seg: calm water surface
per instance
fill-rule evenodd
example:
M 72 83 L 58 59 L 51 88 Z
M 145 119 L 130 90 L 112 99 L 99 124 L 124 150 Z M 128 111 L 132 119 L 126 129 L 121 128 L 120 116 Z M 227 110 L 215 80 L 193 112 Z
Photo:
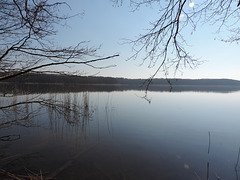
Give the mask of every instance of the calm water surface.
M 142 180 L 161 179 L 174 180 L 178 179 L 190 180 L 217 179 L 238 180 L 240 166 L 238 157 L 240 144 L 240 112 L 239 108 L 240 92 L 227 93 L 201 92 L 149 92 L 151 103 L 141 98 L 144 93 L 140 91 L 116 91 L 112 92 L 84 92 L 74 93 L 42 94 L 41 97 L 50 98 L 69 103 L 77 104 L 76 110 L 82 114 L 66 113 L 60 116 L 50 109 L 46 108 L 39 109 L 29 127 L 14 125 L 0 129 L 0 137 L 8 135 L 19 135 L 20 139 L 13 141 L 0 141 L 0 169 L 17 174 L 24 174 L 27 169 L 36 172 L 42 171 L 43 177 L 57 179 L 113 179 L 126 180 L 131 179 Z M 2 97 L 1 104 L 14 100 L 14 98 L 7 98 Z M 19 99 L 32 98 L 24 95 L 15 99 L 16 103 Z M 38 109 L 37 105 L 31 105 L 28 111 Z

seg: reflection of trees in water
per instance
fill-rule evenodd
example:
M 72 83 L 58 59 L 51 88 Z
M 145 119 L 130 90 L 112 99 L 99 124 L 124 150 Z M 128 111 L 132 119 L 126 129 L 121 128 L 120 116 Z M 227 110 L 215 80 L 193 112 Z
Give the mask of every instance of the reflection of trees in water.
M 81 154 L 85 152 L 90 148 L 95 146 L 99 143 L 97 140 L 97 136 L 99 136 L 99 132 L 92 130 L 95 128 L 104 128 L 103 133 L 105 134 L 112 131 L 111 125 L 112 111 L 112 102 L 110 98 L 105 98 L 103 95 L 104 101 L 99 104 L 98 105 L 94 98 L 90 97 L 91 93 L 87 92 L 81 92 L 77 93 L 53 93 L 37 95 L 26 95 L 6 97 L 0 97 L 0 105 L 2 109 L 0 109 L 1 116 L 4 116 L 4 113 L 8 114 L 8 118 L 5 118 L 5 121 L 0 120 L 2 124 L 0 128 L 8 128 L 9 130 L 1 132 L 0 137 L 2 137 L 1 141 L 11 141 L 23 136 L 11 134 L 1 134 L 4 133 L 9 133 L 14 132 L 15 125 L 26 127 L 36 126 L 39 124 L 44 128 L 39 128 L 40 135 L 46 136 L 44 127 L 47 127 L 47 131 L 51 133 L 47 138 L 53 138 L 40 148 L 48 148 L 49 142 L 56 141 L 57 147 L 61 147 L 64 143 L 64 148 L 68 149 L 71 155 L 70 160 L 66 160 L 64 164 L 55 170 L 52 176 L 59 173 L 63 169 L 68 167 L 73 163 L 75 159 L 79 158 Z M 24 173 L 24 162 L 21 164 L 23 158 L 30 163 L 35 163 L 36 167 L 34 170 L 33 166 L 26 165 L 27 168 L 34 172 L 39 172 L 39 169 L 42 169 L 45 162 L 50 163 L 47 159 L 42 159 L 39 166 L 38 157 L 33 156 L 29 156 L 30 158 L 26 158 L 25 154 L 10 154 L 11 147 L 7 147 L 5 151 L 0 151 L 0 168 L 15 174 Z M 90 129 L 90 124 L 95 116 L 99 117 L 99 121 L 96 121 Z M 97 108 L 100 109 L 99 114 L 96 114 Z M 40 137 L 40 143 L 43 141 Z M 39 141 L 37 137 L 35 141 Z
M 107 123 L 107 127 L 108 131 L 109 134 L 113 133 L 112 118 L 111 116 L 114 109 L 112 103 L 112 98 L 108 96 L 107 101 L 105 107 L 105 119 Z
M 208 152 L 207 150 L 208 159 L 206 164 L 206 179 L 208 180 L 212 178 L 219 180 L 223 178 L 221 177 L 220 177 L 216 171 L 217 169 L 214 168 L 210 166 L 210 160 L 209 156 L 210 157 L 211 141 L 211 134 L 209 130 L 208 135 Z M 240 151 L 240 146 L 238 152 L 236 162 L 234 165 L 234 169 L 236 178 L 236 180 L 239 180 L 239 167 Z M 205 178 L 201 178 L 195 170 L 194 174 L 195 173 L 196 178 L 200 180 L 205 179 Z
M 236 175 L 236 180 L 240 179 L 239 178 L 239 177 L 238 173 L 239 171 L 238 168 L 239 170 L 238 163 L 239 165 L 240 151 L 240 146 L 239 148 L 237 158 L 236 163 L 234 167 Z
M 43 101 L 45 100 L 36 100 L 37 97 L 34 97 L 30 95 L 22 96 L 12 95 L 14 96 L 1 97 L 0 99 L 1 103 L 0 110 L 0 129 L 6 128 L 10 128 L 10 127 L 15 125 L 27 127 L 31 127 L 34 126 L 33 122 L 33 118 L 37 116 L 41 108 L 41 106 L 36 106 L 33 104 L 42 104 L 47 103 Z
M 85 92 L 73 93 L 64 93 L 34 94 L 27 94 L 23 95 L 13 94 L 7 94 L 4 96 L 0 97 L 0 129 L 10 129 L 15 126 L 30 127 L 35 127 L 40 125 L 38 124 L 44 124 L 51 129 L 55 136 L 68 136 L 74 133 L 79 137 L 81 133 L 81 137 L 85 137 L 87 128 L 91 119 L 93 119 L 93 115 L 96 110 L 98 105 L 91 105 L 89 99 L 89 92 Z M 107 131 L 110 133 L 112 130 L 112 124 L 111 120 L 112 108 L 111 100 L 108 96 L 105 106 L 101 106 L 105 109 L 103 116 L 101 115 L 98 117 L 105 119 L 105 123 L 107 123 Z M 2 131 L 0 135 L 1 139 L 0 140 L 15 140 L 21 135 L 11 134 L 2 134 L 6 131 Z M 8 133 L 12 131 L 10 130 L 5 132 Z M 99 129 L 99 121 L 98 124 Z
M 89 96 L 88 92 L 83 92 L 81 93 L 69 93 L 59 94 L 37 95 L 33 95 L 29 94 L 25 95 L 12 95 L 4 96 L 0 97 L 0 129 L 8 129 L 14 126 L 32 127 L 37 126 L 37 121 L 38 117 L 42 117 L 41 115 L 47 112 L 49 116 L 50 122 L 50 128 L 55 129 L 64 128 L 64 126 L 78 127 L 84 132 L 89 122 L 89 119 L 92 117 L 94 109 L 89 104 Z M 11 140 L 12 135 L 6 134 L 8 135 L 0 135 L 0 137 L 5 137 L 4 140 L 8 139 Z M 46 119 L 41 119 L 44 121 Z M 41 124 L 44 122 L 40 122 Z
M 53 108 L 48 108 L 49 122 L 50 129 L 51 129 L 55 136 L 64 138 L 68 138 L 66 136 L 72 135 L 74 134 L 77 139 L 85 139 L 86 137 L 86 132 L 89 122 L 93 115 L 94 111 L 94 107 L 90 105 L 89 100 L 89 93 L 87 92 L 84 92 L 80 93 L 71 93 L 59 94 L 55 95 L 51 94 L 49 95 L 51 99 L 55 101 L 57 100 L 61 102 L 61 109 L 58 109 L 57 111 Z
M 54 137 L 70 140 L 69 144 L 79 147 L 81 147 L 77 145 L 82 145 L 86 143 L 86 134 L 90 119 L 93 117 L 94 109 L 89 102 L 89 92 L 84 92 L 80 93 L 75 93 L 53 94 L 41 95 L 41 102 L 40 99 L 40 95 L 27 95 L 6 97 L 9 99 L 5 99 L 4 97 L 0 98 L 0 117 L 1 115 L 0 124 L 0 129 L 4 130 L 0 133 L 0 141 L 10 141 L 20 139 L 20 135 L 12 134 L 8 134 L 15 131 L 10 131 L 16 126 L 29 127 L 36 126 L 39 119 L 42 125 L 47 123 L 47 127 L 50 127 L 51 131 L 54 135 Z M 28 162 L 25 156 L 20 154 L 15 156 L 16 155 L 9 154 L 7 148 L 5 152 L 0 152 L 0 165 L 1 163 L 0 169 L 7 170 L 18 174 L 18 168 L 20 173 L 23 169 L 21 168 L 25 167 L 24 162 Z M 35 158 L 29 160 L 29 162 L 35 162 Z M 3 150 L 1 145 L 0 149 Z M 32 171 L 32 165 L 31 168 Z

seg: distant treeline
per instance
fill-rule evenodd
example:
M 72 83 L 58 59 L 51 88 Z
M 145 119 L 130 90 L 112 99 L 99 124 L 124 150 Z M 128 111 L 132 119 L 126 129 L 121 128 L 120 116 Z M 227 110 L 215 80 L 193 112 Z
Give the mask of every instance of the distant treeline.
M 22 93 L 27 92 L 35 92 L 39 93 L 50 92 L 68 92 L 91 91 L 113 91 L 136 90 L 146 90 L 146 85 L 145 87 L 143 83 L 147 81 L 143 79 L 133 79 L 117 78 L 107 77 L 85 76 L 61 75 L 51 74 L 47 74 L 29 73 L 14 78 L 3 81 L 0 81 L 0 92 Z M 148 91 L 192 91 L 225 92 L 229 92 L 236 91 L 240 90 L 240 81 L 228 79 L 169 79 L 169 82 L 165 79 L 154 79 L 149 87 Z
M 228 79 L 170 79 L 170 84 L 172 84 L 174 86 L 180 85 L 181 86 L 240 86 L 240 81 L 236 80 Z M 164 83 L 164 79 L 154 79 L 152 84 L 160 84 Z
M 26 83 L 24 84 L 33 83 L 48 83 L 55 84 L 53 83 L 62 84 L 140 84 L 144 82 L 144 80 L 139 79 L 131 80 L 123 78 L 102 77 L 92 76 L 81 76 L 71 75 L 51 74 L 45 74 L 33 73 L 29 73 L 20 76 L 2 81 L 3 82 Z M 2 74 L 0 73 L 0 75 L 4 75 Z
M 100 84 L 104 85 L 104 84 L 108 85 L 108 84 L 135 85 L 141 86 L 147 80 L 141 79 L 135 79 L 117 78 L 109 77 L 87 76 L 81 76 L 69 75 L 53 74 L 49 74 L 30 73 L 19 76 L 1 82 L 8 82 L 26 84 L 38 83 L 42 84 L 86 84 Z M 168 85 L 176 86 L 180 85 L 181 86 L 240 86 L 240 81 L 228 79 L 167 79 L 169 80 L 163 79 L 154 79 L 151 84 L 152 86 L 156 86 L 163 85 L 170 86 Z M 0 75 L 5 75 L 2 73 L 0 73 Z

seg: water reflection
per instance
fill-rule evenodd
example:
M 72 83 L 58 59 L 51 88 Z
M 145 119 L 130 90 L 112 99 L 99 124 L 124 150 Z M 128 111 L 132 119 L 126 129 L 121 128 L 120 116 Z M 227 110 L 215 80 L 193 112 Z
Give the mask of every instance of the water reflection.
M 159 92 L 150 92 L 152 99 L 151 105 L 135 95 L 145 92 L 134 91 L 94 92 L 85 91 L 77 92 L 35 94 L 28 94 L 17 96 L 1 97 L 1 106 L 36 100 L 35 97 L 41 98 L 43 104 L 35 103 L 22 104 L 16 107 L 10 108 L 9 114 L 2 112 L 3 121 L 20 119 L 29 114 L 34 115 L 18 124 L 12 122 L 2 127 L 0 131 L 0 168 L 17 176 L 26 173 L 25 168 L 39 175 L 40 169 L 44 177 L 59 179 L 87 179 L 170 179 L 238 179 L 239 159 L 239 150 L 240 141 L 238 100 L 240 96 L 239 92 L 226 94 L 186 92 L 179 93 Z M 3 115 L 7 114 L 8 119 Z
M 31 149 L 51 148 L 48 143 L 53 142 L 55 143 L 60 141 L 58 140 L 63 140 L 71 145 L 75 145 L 77 149 L 83 147 L 85 149 L 87 133 L 89 122 L 92 119 L 95 107 L 90 104 L 89 99 L 89 92 L 81 92 L 83 93 L 45 94 L 39 95 L 33 94 L 4 96 L 0 99 L 1 104 L 0 135 L 0 148 L 3 150 L 5 146 L 7 148 L 0 153 L 1 159 L 0 161 L 1 167 L 0 167 L 2 174 L 6 174 L 10 175 L 9 171 L 13 171 L 15 173 L 24 173 L 26 166 L 26 164 L 36 171 L 37 170 L 32 163 L 36 161 L 33 156 L 29 156 Z M 13 141 L 20 140 L 21 136 L 23 144 L 19 144 L 18 142 L 12 143 L 10 142 Z M 46 132 L 50 133 L 46 142 L 45 136 L 46 136 Z M 41 164 L 38 160 L 37 167 Z M 23 149 L 23 153 L 17 148 Z M 27 141 L 32 142 L 29 145 Z M 71 143 L 75 140 L 75 144 Z M 78 158 L 75 154 L 74 158 Z M 56 155 L 54 159 L 58 159 Z M 28 146 L 25 149 L 24 145 Z M 31 141 L 35 139 L 36 142 Z M 21 133 L 19 134 L 13 134 L 15 133 Z M 32 157 L 34 158 L 26 158 L 28 157 Z M 7 142 L 6 144 L 2 142 Z M 28 147 L 30 151 L 28 152 Z M 13 174 L 11 176 L 13 179 Z
M 239 172 L 238 168 L 240 167 L 238 167 L 240 155 L 240 146 L 239 149 L 236 162 L 234 169 L 235 167 L 236 179 L 238 180 L 239 179 L 238 170 Z
M 36 98 L 31 97 L 27 96 L 20 96 L 15 95 L 7 97 L 1 98 L 0 99 L 1 104 L 0 111 L 0 129 L 9 128 L 12 126 L 19 126 L 32 127 L 33 125 L 31 119 L 32 119 L 39 114 L 40 106 L 36 108 L 36 107 L 32 104 L 37 103 Z
M 48 108 L 47 111 L 48 111 L 49 127 L 54 136 L 54 137 L 64 139 L 73 138 L 71 139 L 75 139 L 78 141 L 75 143 L 82 141 L 82 143 L 86 141 L 87 134 L 86 136 L 88 126 L 90 122 L 93 118 L 96 107 L 90 104 L 89 99 L 89 93 L 87 92 L 84 92 L 80 93 L 70 93 L 60 94 L 53 96 L 51 93 L 51 99 L 55 98 L 62 103 L 62 109 L 57 111 L 56 110 L 52 108 Z M 48 127 L 48 125 L 45 126 Z

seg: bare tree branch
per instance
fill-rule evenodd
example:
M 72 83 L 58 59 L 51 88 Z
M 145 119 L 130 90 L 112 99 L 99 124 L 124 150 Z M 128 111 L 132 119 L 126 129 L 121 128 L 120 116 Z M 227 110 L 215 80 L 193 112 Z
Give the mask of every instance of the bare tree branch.
M 75 46 L 63 47 L 56 48 L 55 43 L 49 39 L 57 33 L 55 28 L 59 25 L 65 25 L 65 22 L 70 18 L 74 17 L 75 15 L 71 16 L 62 14 L 60 10 L 61 6 L 67 6 L 70 10 L 70 8 L 66 2 L 51 2 L 47 0 L 41 0 L 37 1 L 33 0 L 3 0 L 0 4 L 0 72 L 4 72 L 6 76 L 0 77 L 0 81 L 18 76 L 19 75 L 38 69 L 51 66 L 71 64 L 84 64 L 96 68 L 92 63 L 99 61 L 107 60 L 119 56 L 115 55 L 104 57 L 99 57 L 96 53 L 99 48 L 92 47 L 88 47 L 86 41 L 82 41 Z M 105 67 L 112 67 L 108 65 Z
M 58 26 L 65 26 L 68 19 L 76 16 L 79 14 L 73 15 L 64 14 L 61 8 L 67 8 L 71 9 L 69 5 L 65 2 L 61 2 L 45 0 L 1 0 L 0 5 L 0 81 L 7 80 L 31 72 L 37 72 L 42 73 L 47 71 L 49 73 L 58 73 L 73 74 L 77 71 L 62 71 L 52 70 L 54 66 L 60 66 L 69 67 L 66 65 L 83 65 L 100 69 L 114 66 L 112 65 L 94 65 L 98 62 L 107 61 L 120 55 L 116 54 L 102 57 L 96 54 L 100 47 L 89 47 L 88 42 L 86 41 L 80 41 L 77 45 L 62 47 L 55 46 L 54 36 L 56 35 Z M 12 97 L 0 97 L 7 99 L 7 103 L 2 103 L 0 100 L 0 128 L 7 128 L 16 125 L 28 127 L 35 125 L 32 120 L 40 112 L 41 108 L 46 108 L 50 111 L 60 115 L 65 118 L 68 123 L 73 123 L 79 119 L 80 115 L 84 116 L 88 114 L 81 110 L 81 104 L 74 103 L 69 101 L 44 98 L 37 95 L 32 98 L 23 100 L 18 99 L 19 94 L 13 94 Z M 4 140 L 8 138 L 8 136 L 3 136 Z
M 33 67 L 28 68 L 30 69 L 25 69 L 21 71 L 14 73 L 6 75 L 7 76 L 0 77 L 0 80 L 4 80 L 18 76 L 22 74 L 29 73 L 27 72 L 33 71 L 37 69 L 40 69 L 46 67 L 61 65 L 68 64 L 83 64 L 93 67 L 95 67 L 90 64 L 92 63 L 100 61 L 105 61 L 105 60 L 113 58 L 118 56 L 120 55 L 112 55 L 114 56 L 110 56 L 96 59 L 84 61 L 81 62 L 77 61 L 68 61 L 68 58 L 66 61 L 62 62 L 55 62 L 41 65 Z
M 143 63 L 147 61 L 149 63 L 147 67 L 152 67 L 157 66 L 157 70 L 153 74 L 150 79 L 154 78 L 159 71 L 163 71 L 165 75 L 169 73 L 169 68 L 173 68 L 174 74 L 183 68 L 187 67 L 193 69 L 203 62 L 200 59 L 193 57 L 191 53 L 187 50 L 188 46 L 185 38 L 186 34 L 182 34 L 184 29 L 190 29 L 193 33 L 199 25 L 208 24 L 214 24 L 217 28 L 214 30 L 220 34 L 221 30 L 227 31 L 232 34 L 229 39 L 222 38 L 224 42 L 237 42 L 240 38 L 239 34 L 240 30 L 238 23 L 240 19 L 240 12 L 238 8 L 240 1 L 237 2 L 232 0 L 206 0 L 202 1 L 172 0 L 167 1 L 157 0 L 129 0 L 132 6 L 133 12 L 139 9 L 143 6 L 150 6 L 159 9 L 159 17 L 156 21 L 152 22 L 149 30 L 144 33 L 139 35 L 136 39 L 127 41 L 127 43 L 133 44 L 132 45 L 134 53 L 129 59 L 138 59 L 142 57 Z M 122 1 L 114 0 L 116 5 L 121 5 Z

